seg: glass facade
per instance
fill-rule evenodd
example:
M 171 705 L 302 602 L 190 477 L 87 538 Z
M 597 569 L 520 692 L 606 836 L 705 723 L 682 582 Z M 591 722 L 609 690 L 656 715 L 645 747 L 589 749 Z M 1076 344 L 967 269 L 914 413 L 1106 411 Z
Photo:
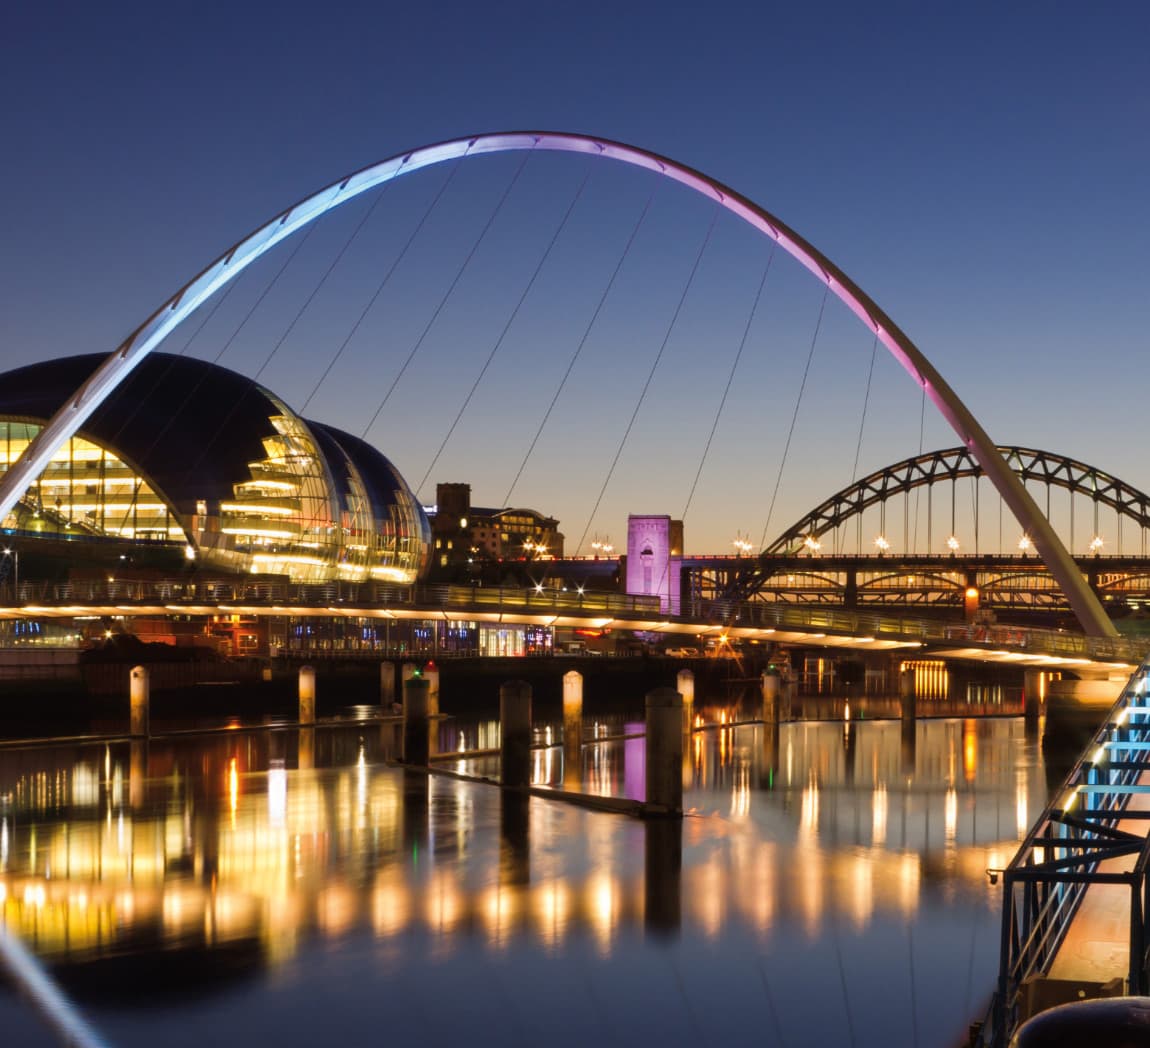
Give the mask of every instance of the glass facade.
M 383 456 L 366 445 L 328 429 L 309 424 L 269 397 L 274 412 L 264 419 L 263 457 L 247 463 L 232 485 L 230 498 L 197 497 L 185 507 L 186 517 L 160 491 L 158 485 L 106 447 L 82 436 L 72 437 L 1 524 L 6 530 L 68 538 L 117 538 L 135 542 L 166 543 L 188 547 L 188 556 L 209 569 L 264 575 L 282 575 L 299 582 L 376 581 L 408 585 L 416 581 L 428 554 L 428 524 L 408 487 Z M 0 472 L 16 462 L 43 425 L 37 421 L 0 418 Z
M 233 568 L 259 574 L 287 575 L 296 581 L 326 581 L 335 578 L 353 582 L 373 580 L 410 584 L 417 579 L 425 553 L 421 512 L 403 483 L 395 477 L 387 507 L 373 505 L 369 484 L 356 462 L 340 447 L 341 459 L 334 463 L 318 446 L 310 425 L 286 411 L 268 419 L 276 434 L 263 439 L 265 458 L 249 463 L 250 477 L 234 485 L 235 500 L 221 502 L 216 557 L 230 562 Z
M 76 435 L 57 452 L 48 466 L 4 520 L 3 527 L 27 532 L 57 535 L 115 537 L 140 541 L 187 543 L 187 536 L 171 506 L 138 471 L 106 448 Z M 43 426 L 29 421 L 0 420 L 0 471 L 5 471 L 17 460 Z

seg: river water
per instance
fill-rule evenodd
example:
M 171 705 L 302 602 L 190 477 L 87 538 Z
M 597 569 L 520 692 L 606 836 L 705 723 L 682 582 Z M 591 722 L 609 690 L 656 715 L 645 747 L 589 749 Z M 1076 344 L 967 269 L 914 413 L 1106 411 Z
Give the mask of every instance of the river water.
M 735 706 L 700 710 L 707 727 L 691 735 L 684 758 L 685 808 L 682 826 L 597 812 L 542 798 L 518 799 L 457 775 L 495 775 L 495 758 L 451 759 L 430 776 L 396 766 L 397 728 L 380 722 L 171 735 L 145 742 L 78 741 L 0 749 L 0 913 L 6 926 L 43 960 L 110 1045 L 356 1045 L 365 1043 L 547 1045 L 620 1044 L 760 1045 L 955 1046 L 985 1007 L 996 974 L 1001 893 L 985 872 L 1004 865 L 1047 799 L 1041 752 L 1016 715 L 922 718 L 908 731 L 879 703 L 847 712 L 839 702 L 820 711 L 831 719 L 723 726 L 743 716 Z M 642 726 L 617 716 L 586 721 L 579 760 L 559 745 L 534 751 L 534 779 L 616 796 L 643 796 Z M 54 1044 L 26 1002 L 0 990 L 0 1020 L 7 1044 Z M 489 720 L 455 718 L 441 723 L 439 746 L 451 752 L 495 746 L 499 728 Z M 561 742 L 561 724 L 537 725 L 538 743 Z

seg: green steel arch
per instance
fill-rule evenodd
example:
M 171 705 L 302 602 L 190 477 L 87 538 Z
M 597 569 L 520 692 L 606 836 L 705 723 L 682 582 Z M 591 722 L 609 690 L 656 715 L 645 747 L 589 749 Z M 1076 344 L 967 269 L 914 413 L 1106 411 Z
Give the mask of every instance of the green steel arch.
M 873 506 L 920 487 L 964 478 L 985 476 L 985 470 L 967 447 L 957 447 L 923 454 L 883 468 L 832 495 L 777 537 L 763 552 L 773 555 L 798 553 L 807 537 L 817 539 Z M 1050 452 L 1015 446 L 998 446 L 997 451 L 1021 482 L 1035 482 L 1065 489 L 1072 493 L 1087 496 L 1132 520 L 1141 528 L 1150 528 L 1150 496 L 1119 479 L 1091 465 Z

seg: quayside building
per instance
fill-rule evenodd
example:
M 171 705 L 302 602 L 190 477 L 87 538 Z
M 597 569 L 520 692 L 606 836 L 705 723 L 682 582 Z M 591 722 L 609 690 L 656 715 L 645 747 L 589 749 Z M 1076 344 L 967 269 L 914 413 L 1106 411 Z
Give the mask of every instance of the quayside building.
M 109 559 L 130 559 L 135 566 L 167 567 L 189 561 L 207 571 L 284 576 L 298 582 L 381 581 L 408 586 L 422 574 L 430 552 L 430 530 L 427 518 L 403 478 L 385 456 L 360 438 L 296 414 L 276 395 L 254 381 L 216 365 L 184 357 L 156 354 L 146 358 L 58 453 L 2 524 L 8 542 L 34 538 L 39 556 L 55 552 L 76 569 Z M 87 354 L 33 365 L 0 375 L 0 461 L 5 469 L 16 460 L 45 423 L 105 358 Z

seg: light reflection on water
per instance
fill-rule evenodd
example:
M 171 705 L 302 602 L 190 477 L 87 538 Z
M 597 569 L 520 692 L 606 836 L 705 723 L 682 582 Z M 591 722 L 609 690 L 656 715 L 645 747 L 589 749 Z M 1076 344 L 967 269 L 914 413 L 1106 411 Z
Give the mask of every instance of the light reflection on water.
M 283 1044 L 356 1043 L 379 1031 L 441 1045 L 465 1038 L 575 1045 L 592 1037 L 619 1044 L 640 1032 L 668 1043 L 954 1044 L 986 999 L 996 970 L 999 895 L 984 870 L 1003 865 L 1046 799 L 1041 759 L 1018 718 L 922 720 L 909 734 L 897 720 L 830 721 L 710 728 L 692 735 L 684 755 L 684 824 L 636 821 L 389 765 L 398 745 L 394 725 L 244 732 L 134 743 L 6 750 L 0 763 L 0 910 L 6 923 L 55 968 L 115 1044 L 155 1043 L 158 1023 L 166 1044 L 243 1043 L 259 1033 Z M 536 726 L 535 780 L 616 796 L 643 796 L 643 740 L 627 737 L 642 726 L 618 718 L 586 724 L 578 762 L 562 743 L 562 724 Z M 498 745 L 497 725 L 448 721 L 439 736 L 451 753 Z M 499 761 L 489 756 L 448 761 L 447 770 L 494 776 Z

